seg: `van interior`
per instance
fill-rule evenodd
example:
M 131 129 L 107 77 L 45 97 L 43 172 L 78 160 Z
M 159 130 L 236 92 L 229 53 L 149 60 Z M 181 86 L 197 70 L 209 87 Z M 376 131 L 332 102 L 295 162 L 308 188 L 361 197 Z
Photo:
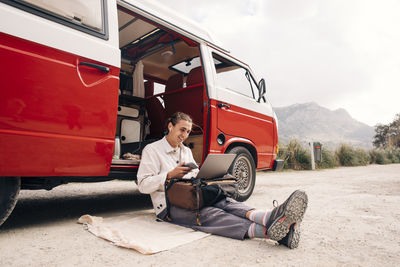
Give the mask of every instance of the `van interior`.
M 166 121 L 173 113 L 180 111 L 189 114 L 193 120 L 193 127 L 192 132 L 185 144 L 191 148 L 196 162 L 201 163 L 203 155 L 203 111 L 202 106 L 205 88 L 198 44 L 178 34 L 154 24 L 119 5 L 118 10 L 119 36 L 119 44 L 122 58 L 120 76 L 120 88 L 116 136 L 120 144 L 120 152 L 115 148 L 112 164 L 112 168 L 134 166 L 139 164 L 139 156 L 145 145 L 163 137 L 166 126 Z

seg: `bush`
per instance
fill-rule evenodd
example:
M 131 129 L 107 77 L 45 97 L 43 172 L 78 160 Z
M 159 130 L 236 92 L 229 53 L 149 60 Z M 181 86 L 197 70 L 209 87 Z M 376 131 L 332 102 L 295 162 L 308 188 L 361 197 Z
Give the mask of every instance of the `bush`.
M 382 149 L 373 149 L 375 150 L 371 150 L 369 154 L 370 154 L 370 163 L 373 164 L 388 164 L 390 163 L 388 159 L 386 157 L 385 151 Z
M 331 151 L 323 147 L 322 148 L 322 162 L 316 162 L 316 168 L 322 169 L 325 168 L 333 168 L 337 166 L 338 164 L 336 160 L 335 154 Z
M 291 140 L 288 145 L 281 146 L 280 150 L 278 154 L 278 158 L 282 159 L 285 161 L 284 168 L 286 169 L 303 170 L 307 170 L 311 169 L 311 157 L 309 152 L 301 146 L 301 144 L 296 140 Z
M 398 148 L 389 148 L 387 149 L 375 149 L 370 151 L 371 163 L 372 164 L 383 164 L 400 163 L 400 149 Z
M 386 158 L 388 159 L 389 163 L 400 163 L 400 148 L 389 148 L 391 149 L 386 149 L 385 152 Z
M 360 148 L 355 149 L 349 145 L 343 144 L 336 150 L 336 156 L 340 165 L 345 166 L 364 166 L 370 163 L 371 158 L 369 154 L 364 150 Z
M 331 151 L 322 146 L 322 162 L 316 162 L 316 168 L 320 169 L 327 168 L 333 168 L 337 166 L 364 166 L 370 164 L 381 164 L 400 163 L 400 148 L 380 149 L 369 150 L 368 152 L 360 148 L 355 148 L 347 144 L 343 144 L 334 152 Z M 277 157 L 284 160 L 284 169 L 305 170 L 311 170 L 311 157 L 309 148 L 305 148 L 296 140 L 291 140 L 287 145 L 281 144 Z

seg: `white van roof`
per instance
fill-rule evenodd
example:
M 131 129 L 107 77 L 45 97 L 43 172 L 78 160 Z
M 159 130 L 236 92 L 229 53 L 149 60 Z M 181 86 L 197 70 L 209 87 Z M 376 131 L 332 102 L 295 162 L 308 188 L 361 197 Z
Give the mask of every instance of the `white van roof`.
M 172 9 L 174 7 L 168 7 L 162 4 L 157 1 L 139 0 L 118 0 L 118 3 L 124 6 L 124 3 L 136 8 L 139 14 L 145 17 L 150 18 L 154 21 L 162 25 L 168 25 L 168 27 L 181 34 L 195 41 L 200 43 L 205 42 L 210 44 L 229 53 L 229 51 L 223 48 L 221 43 L 217 40 L 206 30 L 201 26 L 195 22 L 186 18 Z

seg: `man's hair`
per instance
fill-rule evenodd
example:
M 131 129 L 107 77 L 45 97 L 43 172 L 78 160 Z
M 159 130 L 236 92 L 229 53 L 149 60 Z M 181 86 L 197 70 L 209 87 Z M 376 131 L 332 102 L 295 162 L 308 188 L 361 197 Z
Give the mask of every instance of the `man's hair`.
M 167 124 L 167 126 L 170 122 L 175 126 L 180 120 L 184 120 L 190 123 L 193 123 L 192 119 L 189 115 L 182 112 L 176 112 L 168 119 Z

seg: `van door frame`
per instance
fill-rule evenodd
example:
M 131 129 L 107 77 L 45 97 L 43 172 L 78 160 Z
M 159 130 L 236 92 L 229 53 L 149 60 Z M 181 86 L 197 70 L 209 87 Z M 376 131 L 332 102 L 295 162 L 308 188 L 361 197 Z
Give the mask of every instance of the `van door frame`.
M 211 141 L 209 151 L 215 153 L 224 153 L 233 142 L 247 143 L 249 145 L 253 146 L 256 151 L 257 157 L 257 161 L 256 163 L 257 169 L 267 169 L 271 166 L 274 156 L 274 145 L 276 141 L 274 135 L 274 128 L 275 123 L 274 119 L 274 113 L 271 105 L 268 101 L 257 103 L 257 91 L 253 89 L 255 96 L 250 100 L 251 104 L 244 106 L 238 103 L 231 103 L 240 108 L 244 108 L 250 112 L 249 118 L 253 117 L 268 124 L 267 126 L 270 128 L 270 137 L 267 144 L 258 140 L 251 140 L 246 136 L 231 136 L 223 146 L 215 144 L 218 142 Z M 224 103 L 227 100 L 221 98 L 218 94 L 218 86 L 216 83 L 216 70 L 213 61 L 213 57 L 212 52 L 239 66 L 247 70 L 256 82 L 255 76 L 250 67 L 242 62 L 211 46 L 207 46 L 204 51 L 209 60 L 206 61 L 210 63 L 209 64 L 206 69 L 208 77 L 209 99 L 211 110 L 216 111 L 211 113 L 211 118 L 213 121 L 209 136 L 211 140 L 217 140 L 218 135 L 221 131 L 218 125 L 218 108 L 216 105 L 220 102 Z

